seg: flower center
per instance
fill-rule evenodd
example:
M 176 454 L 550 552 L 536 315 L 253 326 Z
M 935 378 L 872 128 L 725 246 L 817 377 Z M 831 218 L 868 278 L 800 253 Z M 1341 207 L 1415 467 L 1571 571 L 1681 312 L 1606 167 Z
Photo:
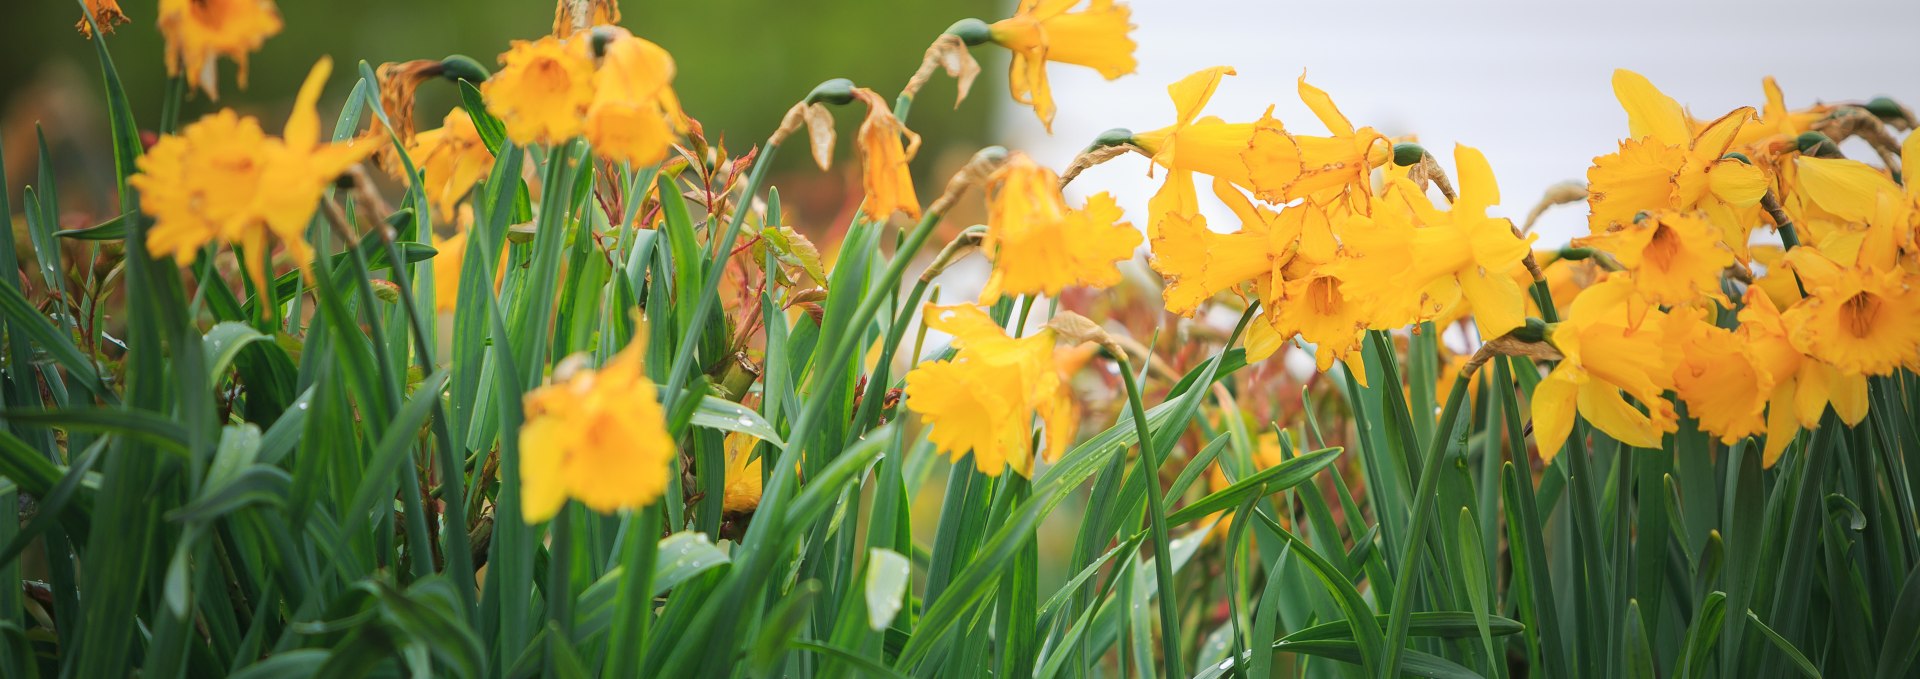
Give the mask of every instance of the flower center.
M 1660 224 L 1643 252 L 1645 260 L 1664 270 L 1670 269 L 1681 249 L 1680 237 L 1674 231 L 1665 224 Z
M 1873 324 L 1882 302 L 1878 295 L 1863 291 L 1848 299 L 1843 305 L 1840 311 L 1840 323 L 1857 338 L 1867 338 L 1871 332 Z
M 1334 278 L 1329 277 L 1318 277 L 1309 284 L 1308 301 L 1316 315 L 1327 316 L 1334 315 L 1339 310 L 1342 301 L 1340 291 Z

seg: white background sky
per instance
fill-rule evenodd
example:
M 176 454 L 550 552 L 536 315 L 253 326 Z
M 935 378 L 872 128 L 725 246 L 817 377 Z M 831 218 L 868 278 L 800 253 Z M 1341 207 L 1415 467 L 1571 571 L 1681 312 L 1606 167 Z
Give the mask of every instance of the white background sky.
M 1521 218 L 1551 183 L 1583 178 L 1593 156 L 1612 152 L 1627 123 L 1610 90 L 1613 68 L 1636 69 L 1699 116 L 1712 118 L 1740 105 L 1762 105 L 1761 77 L 1776 76 L 1791 107 L 1888 95 L 1912 107 L 1920 103 L 1920 0 L 1750 1 L 1627 0 L 1610 2 L 1389 0 L 1360 3 L 1232 0 L 1132 0 L 1139 72 L 1108 83 L 1086 68 L 1057 65 L 1049 70 L 1060 109 L 1049 137 L 1029 109 L 1009 104 L 998 112 L 1003 138 L 1057 169 L 1107 128 L 1153 129 L 1171 123 L 1174 113 L 1164 87 L 1194 70 L 1220 64 L 1235 66 L 1239 75 L 1226 79 L 1205 112 L 1235 121 L 1255 119 L 1270 102 L 1288 127 L 1309 135 L 1324 132 L 1295 94 L 1294 81 L 1304 70 L 1310 82 L 1327 91 L 1356 125 L 1371 125 L 1389 135 L 1414 134 L 1449 167 L 1455 142 L 1478 147 L 1487 155 L 1500 184 L 1503 202 L 1494 214 Z M 1135 155 L 1085 173 L 1068 192 L 1075 201 L 1089 192 L 1113 191 L 1136 224 L 1144 222 L 1146 200 L 1158 183 L 1146 177 L 1146 160 Z M 1584 206 L 1568 205 L 1549 213 L 1538 228 L 1545 244 L 1585 234 Z M 1220 229 L 1232 226 L 1222 207 L 1209 215 Z M 1870 152 L 1849 146 L 1849 156 L 1871 160 Z

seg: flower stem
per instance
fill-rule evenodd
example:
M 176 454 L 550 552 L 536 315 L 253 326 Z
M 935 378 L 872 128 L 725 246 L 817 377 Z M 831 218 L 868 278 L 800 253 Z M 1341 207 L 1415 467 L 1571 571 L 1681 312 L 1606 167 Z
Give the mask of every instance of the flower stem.
M 1434 435 L 1430 441 L 1411 512 L 1412 524 L 1400 551 L 1402 568 L 1397 575 L 1386 638 L 1387 662 L 1380 669 L 1378 676 L 1387 678 L 1398 677 L 1411 621 L 1414 580 L 1420 569 L 1427 544 L 1426 534 L 1432 521 L 1433 507 L 1442 470 L 1442 464 L 1459 410 L 1465 398 L 1467 386 L 1473 381 L 1471 371 L 1463 371 L 1454 381 Z
M 1169 532 L 1166 519 L 1165 499 L 1157 475 L 1161 460 L 1155 453 L 1152 433 L 1149 429 L 1138 379 L 1125 352 L 1120 352 L 1112 358 L 1120 364 L 1120 370 L 1126 389 L 1130 413 L 1136 428 L 1140 453 L 1139 474 L 1147 491 L 1148 513 L 1155 552 L 1155 565 L 1158 594 L 1157 607 L 1160 616 L 1163 663 L 1166 676 L 1178 676 L 1184 664 L 1181 659 L 1178 613 L 1175 606 Z

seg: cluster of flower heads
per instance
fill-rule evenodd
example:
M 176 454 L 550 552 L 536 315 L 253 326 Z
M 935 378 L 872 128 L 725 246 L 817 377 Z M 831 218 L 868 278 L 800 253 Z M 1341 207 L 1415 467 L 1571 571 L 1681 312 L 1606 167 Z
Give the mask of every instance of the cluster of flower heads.
M 1535 430 L 1543 456 L 1554 455 L 1571 430 L 1575 411 L 1612 437 L 1634 446 L 1655 447 L 1678 426 L 1674 394 L 1703 429 L 1729 443 L 1764 433 L 1766 463 L 1775 461 L 1800 429 L 1816 427 L 1828 405 L 1847 425 L 1858 424 L 1867 414 L 1868 378 L 1920 367 L 1920 257 L 1914 242 L 1920 223 L 1920 192 L 1913 188 L 1920 156 L 1920 136 L 1910 134 L 1897 149 L 1884 125 L 1910 130 L 1913 122 L 1900 112 L 1884 121 L 1860 108 L 1825 105 L 1791 112 L 1769 78 L 1762 112 L 1743 107 L 1711 121 L 1700 121 L 1637 73 L 1616 71 L 1613 91 L 1628 114 L 1629 134 L 1617 152 L 1596 158 L 1589 174 L 1590 234 L 1573 244 L 1598 250 L 1616 272 L 1580 293 L 1550 338 L 1566 358 L 1555 367 L 1534 397 Z M 1860 136 L 1876 143 L 1888 168 L 1840 158 L 1833 140 L 1821 132 Z M 1778 229 L 1786 248 L 1749 243 L 1760 226 Z
M 1349 121 L 1325 92 L 1300 79 L 1297 93 L 1326 132 L 1303 133 L 1266 112 L 1235 123 L 1201 113 L 1232 68 L 1215 66 L 1171 84 L 1174 123 L 1109 142 L 1141 152 L 1165 181 L 1149 202 L 1144 232 L 1168 311 L 1193 317 L 1218 296 L 1236 295 L 1264 309 L 1245 337 L 1249 360 L 1266 359 L 1294 340 L 1311 347 L 1322 371 L 1341 361 L 1364 384 L 1363 361 L 1349 361 L 1368 331 L 1472 322 L 1487 340 L 1524 328 L 1530 313 L 1546 319 L 1544 337 L 1561 356 L 1531 400 L 1539 451 L 1550 458 L 1571 435 L 1576 414 L 1625 444 L 1656 448 L 1685 412 L 1727 442 L 1764 434 L 1769 465 L 1801 429 L 1816 426 L 1829 406 L 1849 425 L 1867 414 L 1867 378 L 1920 367 L 1919 136 L 1896 144 L 1885 129 L 1910 130 L 1911 115 L 1827 104 L 1793 112 L 1770 79 L 1764 105 L 1701 121 L 1636 73 L 1617 71 L 1613 89 L 1628 114 L 1630 136 L 1588 171 L 1589 235 L 1572 244 L 1590 260 L 1536 262 L 1529 235 L 1488 212 L 1501 201 L 1490 164 L 1476 148 L 1456 146 L 1451 176 L 1423 150 Z M 517 146 L 584 142 L 603 159 L 640 166 L 660 163 L 692 124 L 673 93 L 674 60 L 664 49 L 619 27 L 616 2 L 559 0 L 552 36 L 512 43 L 493 76 L 441 60 L 383 64 L 378 76 L 396 144 L 321 144 L 314 104 L 330 64 L 323 58 L 305 84 L 282 139 L 265 136 L 256 120 L 223 110 L 164 137 L 141 161 L 133 183 L 153 224 L 149 247 L 184 264 L 219 241 L 246 247 L 249 277 L 265 285 L 265 253 L 275 239 L 303 270 L 313 255 L 301 236 L 331 180 L 371 155 L 392 173 L 416 181 L 437 214 L 471 219 L 463 200 L 495 160 L 466 109 L 453 109 L 436 130 L 413 132 L 412 89 L 435 75 L 481 80 L 485 105 Z M 952 356 L 920 364 L 906 375 L 906 407 L 921 417 L 936 448 L 994 475 L 1059 458 L 1074 435 L 1075 412 L 1065 379 L 1090 356 L 1091 333 L 1056 324 L 1024 336 L 1011 335 L 976 305 L 926 306 L 925 324 L 954 336 Z M 636 342 L 600 370 L 575 366 L 529 395 L 522 437 L 525 519 L 544 521 L 572 497 L 601 512 L 645 506 L 663 493 L 674 451 Z M 1143 238 L 1104 192 L 1070 206 L 1054 172 L 1015 152 L 987 179 L 988 225 L 978 244 L 992 265 L 981 303 L 1012 295 L 1056 295 L 1069 286 L 1113 286 Z M 954 74 L 969 73 L 964 45 L 998 44 L 1012 51 L 1011 94 L 1050 128 L 1056 109 L 1047 81 L 1048 62 L 1090 67 L 1110 80 L 1135 70 L 1127 7 L 1104 0 L 1022 0 L 1013 17 L 991 24 L 963 20 L 927 53 Z M 169 68 L 212 97 L 217 56 L 240 64 L 281 26 L 271 0 L 161 0 Z M 851 86 L 843 99 L 868 107 L 857 136 L 867 219 L 924 217 L 908 166 L 920 142 L 877 92 Z M 745 440 L 730 447 L 728 511 L 751 511 L 759 479 Z M 831 160 L 832 117 L 811 100 L 795 107 L 778 137 L 807 124 L 822 168 Z M 441 241 L 439 306 L 451 309 L 465 232 Z M 1200 212 L 1197 174 L 1236 216 L 1237 229 L 1215 229 Z M 1841 158 L 1831 136 L 1868 138 L 1885 168 Z M 82 31 L 127 21 L 114 0 L 91 0 Z M 1566 303 L 1541 310 L 1524 290 L 1532 284 Z M 1761 226 L 1779 230 L 1786 247 L 1749 243 Z

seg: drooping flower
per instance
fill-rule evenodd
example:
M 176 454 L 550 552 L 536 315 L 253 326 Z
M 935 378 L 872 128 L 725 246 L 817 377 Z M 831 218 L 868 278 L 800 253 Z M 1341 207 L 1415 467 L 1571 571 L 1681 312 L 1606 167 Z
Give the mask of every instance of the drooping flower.
M 1738 314 L 1739 327 L 1734 331 L 1740 342 L 1753 357 L 1755 366 L 1772 380 L 1773 388 L 1767 396 L 1766 432 L 1767 441 L 1763 454 L 1763 465 L 1774 465 L 1799 430 L 1816 428 L 1830 402 L 1841 419 L 1851 425 L 1863 420 L 1867 411 L 1868 385 L 1865 375 L 1845 376 L 1831 366 L 1807 357 L 1792 345 L 1785 320 L 1768 293 L 1757 287 L 1749 287 L 1745 299 L 1746 304 Z
M 1864 229 L 1848 230 L 1849 237 L 1820 242 L 1821 250 L 1844 264 L 1855 264 L 1881 269 L 1893 268 L 1900 255 L 1915 249 L 1916 228 L 1920 226 L 1920 170 L 1904 163 L 1920 162 L 1920 135 L 1910 134 L 1903 146 L 1904 184 L 1897 184 L 1884 172 L 1858 161 L 1800 156 L 1795 159 L 1796 187 L 1823 210 L 1850 223 L 1866 225 Z
M 1343 290 L 1349 300 L 1374 307 L 1373 327 L 1386 328 L 1439 317 L 1461 297 L 1466 298 L 1483 337 L 1498 337 L 1524 324 L 1525 295 L 1509 272 L 1529 254 L 1529 240 L 1517 236 L 1508 220 L 1488 217 L 1485 211 L 1500 200 L 1490 165 L 1478 150 L 1462 145 L 1454 150 L 1461 191 L 1450 211 L 1439 211 L 1411 181 L 1395 178 L 1382 197 L 1375 198 L 1369 215 L 1353 215 L 1340 230 L 1344 256 L 1327 267 L 1347 283 Z
M 104 33 L 112 33 L 117 25 L 130 22 L 119 6 L 117 0 L 87 0 L 87 15 L 93 18 L 92 24 L 84 17 L 76 23 L 76 29 L 85 36 L 92 37 L 92 25 L 97 24 Z
M 1575 247 L 1591 247 L 1611 254 L 1621 265 L 1634 272 L 1633 280 L 1637 291 L 1654 303 L 1663 306 L 1685 305 L 1708 299 L 1731 306 L 1721 289 L 1721 274 L 1736 261 L 1733 252 L 1722 239 L 1718 229 L 1700 214 L 1660 211 L 1629 223 L 1614 223 L 1598 234 L 1572 240 Z
M 1149 200 L 1149 239 L 1153 239 L 1169 214 L 1190 217 L 1198 214 L 1193 178 L 1194 173 L 1206 174 L 1243 187 L 1251 186 L 1251 182 L 1240 154 L 1250 142 L 1254 129 L 1252 123 L 1228 123 L 1214 117 L 1200 118 L 1199 113 L 1217 89 L 1222 78 L 1236 73 L 1230 66 L 1216 66 L 1195 72 L 1170 85 L 1168 91 L 1176 109 L 1176 122 L 1163 128 L 1133 134 L 1130 141 L 1150 155 L 1154 164 L 1167 169 L 1168 173 L 1162 188 Z
M 1832 365 L 1845 375 L 1886 375 L 1903 366 L 1920 368 L 1920 277 L 1903 269 L 1881 270 L 1866 266 L 1841 267 L 1815 249 L 1803 247 L 1790 250 L 1786 259 L 1807 291 L 1807 297 L 1783 313 L 1791 341 L 1798 350 Z
M 1763 366 L 1752 345 L 1739 339 L 1735 333 L 1703 320 L 1707 308 L 1689 307 L 1669 312 L 1663 332 L 1669 343 L 1678 347 L 1680 359 L 1674 375 L 1675 390 L 1703 431 L 1717 435 L 1723 443 L 1730 445 L 1745 437 L 1766 431 L 1765 412 L 1776 381 L 1775 375 Z
M 1267 202 L 1282 203 L 1320 195 L 1322 202 L 1343 191 L 1356 196 L 1366 196 L 1371 171 L 1388 160 L 1391 148 L 1384 136 L 1370 127 L 1356 128 L 1337 108 L 1327 93 L 1307 83 L 1303 74 L 1297 84 L 1299 96 L 1329 130 L 1330 136 L 1293 135 L 1273 116 L 1271 106 L 1255 125 L 1255 132 L 1242 156 L 1257 197 Z
M 139 170 L 128 182 L 141 193 L 141 210 L 155 220 L 146 245 L 155 256 L 170 256 L 183 266 L 191 263 L 207 244 L 222 241 L 245 247 L 244 267 L 257 286 L 266 285 L 265 259 L 270 239 L 282 245 L 290 259 L 304 271 L 314 256 L 303 236 L 323 194 L 337 176 L 372 153 L 380 145 L 368 140 L 338 144 L 321 144 L 316 102 L 332 65 L 324 56 L 313 68 L 301 88 L 284 131 L 284 139 L 266 136 L 256 119 L 225 109 L 186 126 L 178 135 L 165 136 L 137 161 Z
M 448 112 L 439 128 L 419 133 L 408 146 L 407 152 L 423 175 L 424 189 L 434 211 L 443 216 L 455 215 L 460 201 L 468 194 L 472 187 L 491 172 L 495 156 L 487 149 L 466 108 L 454 108 Z
M 1576 412 L 1599 430 L 1628 445 L 1643 448 L 1660 448 L 1663 433 L 1677 431 L 1677 413 L 1662 393 L 1673 388 L 1678 353 L 1667 351 L 1664 314 L 1637 297 L 1628 278 L 1617 274 L 1582 292 L 1573 302 L 1566 319 L 1551 330 L 1550 341 L 1565 357 L 1536 388 L 1531 406 L 1536 444 L 1543 459 L 1552 460 L 1571 433 Z M 1639 402 L 1649 412 L 1643 413 L 1625 400 L 1623 393 Z M 1636 316 L 1648 320 L 1636 326 L 1628 321 Z
M 599 370 L 582 368 L 556 377 L 554 382 L 528 393 L 524 401 L 526 420 L 520 431 L 522 515 L 528 524 L 542 523 L 556 515 L 571 497 L 600 514 L 641 508 L 660 498 L 669 480 L 671 459 L 676 454 L 653 383 L 643 373 L 644 331 Z
M 959 351 L 952 359 L 923 363 L 906 375 L 906 405 L 930 427 L 927 436 L 937 450 L 951 455 L 957 461 L 970 451 L 980 472 L 997 477 L 1008 467 L 1024 476 L 1031 476 L 1035 418 L 1046 428 L 1040 455 L 1050 463 L 1063 454 L 1074 433 L 1073 407 L 1055 360 L 1055 331 L 1046 328 L 1019 339 L 1009 337 L 1002 328 L 975 305 L 925 305 L 924 321 L 929 328 L 951 334 Z
M 549 36 L 535 41 L 514 41 L 509 50 L 499 58 L 503 68 L 480 87 L 488 110 L 505 124 L 508 138 L 517 144 L 558 143 L 574 138 L 582 132 L 587 110 L 594 98 L 594 66 L 586 39 L 565 40 Z
M 214 99 L 218 99 L 216 57 L 224 55 L 238 65 L 237 80 L 242 88 L 246 88 L 249 54 L 258 50 L 265 40 L 282 31 L 283 23 L 276 6 L 271 0 L 160 0 L 157 12 L 157 23 L 165 41 L 168 73 L 171 77 L 184 75 L 190 88 L 199 88 Z
M 619 24 L 621 14 L 618 0 L 557 0 L 552 35 L 556 37 L 567 37 L 581 30 L 595 26 Z
M 615 37 L 606 42 L 600 66 L 594 76 L 594 94 L 586 113 L 585 133 L 596 152 L 609 159 L 638 166 L 653 165 L 665 159 L 677 133 L 685 130 L 684 116 L 671 86 L 676 67 L 670 54 L 655 43 L 632 35 L 624 30 L 615 30 Z
M 1109 0 L 1093 0 L 1082 10 L 1072 11 L 1081 0 L 1021 0 L 1013 16 L 994 23 L 989 28 L 989 39 L 1013 52 L 1009 80 L 1012 99 L 1031 106 L 1049 131 L 1056 111 L 1045 68 L 1048 61 L 1090 67 L 1110 81 L 1133 72 L 1137 65 L 1133 55 L 1135 44 L 1128 36 L 1132 28 L 1129 8 Z
M 1142 240 L 1138 231 L 1120 219 L 1123 214 L 1110 193 L 1092 195 L 1081 210 L 1067 207 L 1055 173 L 1017 152 L 992 176 L 987 233 L 981 247 L 991 260 L 993 268 L 980 300 L 990 305 L 1003 294 L 1057 295 L 1068 286 L 1112 286 L 1121 280 L 1115 263 L 1130 259 Z
M 1630 224 L 1637 213 L 1662 209 L 1677 210 L 1751 208 L 1761 200 L 1769 181 L 1760 169 L 1737 158 L 1723 158 L 1741 127 L 1754 115 L 1750 106 L 1738 109 L 1697 129 L 1681 106 L 1638 74 L 1624 69 L 1613 73 L 1613 90 L 1629 117 L 1630 138 L 1622 142 L 1619 152 L 1597 157 L 1588 172 L 1591 232 L 1600 233 L 1615 224 Z
M 919 148 L 920 138 L 895 117 L 887 103 L 878 93 L 866 88 L 856 88 L 853 95 L 868 106 L 868 113 L 858 131 L 856 142 L 862 161 L 862 176 L 866 199 L 864 210 L 870 219 L 885 220 L 897 212 L 916 219 L 921 215 L 908 164 Z

